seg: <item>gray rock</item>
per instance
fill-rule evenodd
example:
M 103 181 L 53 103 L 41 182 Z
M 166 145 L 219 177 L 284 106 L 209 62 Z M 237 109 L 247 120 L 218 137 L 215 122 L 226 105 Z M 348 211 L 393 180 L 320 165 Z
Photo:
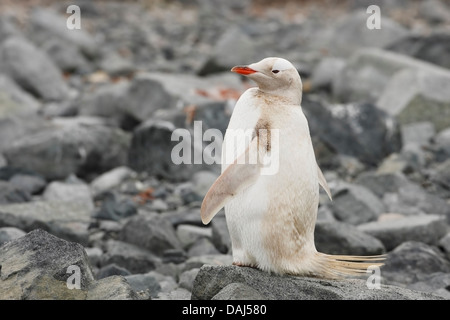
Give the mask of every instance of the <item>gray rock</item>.
M 0 263 L 2 267 L 0 281 L 0 295 L 1 299 L 39 300 L 44 299 L 55 299 L 59 300 L 70 299 L 85 299 L 90 286 L 95 282 L 91 271 L 86 253 L 80 244 L 65 241 L 38 229 L 27 234 L 27 235 L 7 243 L 0 247 Z M 68 283 L 73 280 L 68 278 L 75 272 L 69 269 L 70 265 L 78 267 L 80 278 L 80 289 L 68 289 Z
M 379 97 L 376 103 L 378 107 L 397 119 L 402 124 L 407 124 L 422 121 L 428 121 L 432 123 L 438 132 L 450 125 L 450 122 L 445 115 L 450 113 L 450 72 L 443 69 L 439 72 L 417 69 L 409 69 L 400 71 L 395 74 L 386 85 L 386 88 Z M 427 106 L 426 111 L 424 110 L 423 105 Z
M 44 200 L 49 201 L 77 202 L 84 203 L 88 208 L 92 210 L 94 209 L 94 205 L 91 193 L 89 186 L 83 183 L 69 183 L 57 181 L 54 181 L 48 184 L 42 195 Z
M 450 257 L 450 233 L 447 233 L 446 235 L 439 240 L 439 247 L 443 249 L 443 250 L 449 259 Z
M 433 245 L 437 245 L 440 238 L 444 236 L 446 232 L 445 218 L 441 216 L 429 214 L 429 215 L 413 216 L 384 221 L 379 221 L 360 224 L 357 228 L 361 231 L 370 235 L 380 240 L 384 245 L 388 251 L 393 249 L 402 243 L 408 241 L 420 241 L 427 244 Z
M 382 48 L 390 44 L 398 41 L 409 34 L 407 29 L 388 17 L 383 16 L 381 29 L 377 30 L 371 30 L 366 27 L 368 16 L 365 10 L 357 10 L 350 13 L 339 19 L 335 24 L 330 27 L 332 31 L 329 36 L 327 47 L 331 54 L 342 57 L 346 57 L 351 54 L 356 50 L 360 48 L 371 47 Z
M 450 274 L 448 273 L 437 272 L 430 275 L 423 280 L 419 281 L 407 286 L 408 289 L 425 292 L 429 292 L 436 295 L 440 295 L 449 301 L 450 297 L 450 291 L 447 289 L 450 285 Z
M 433 137 L 435 136 L 436 132 L 435 127 L 433 123 L 428 121 L 419 121 L 421 122 L 412 123 L 401 126 L 402 144 L 404 146 L 408 144 L 420 145 L 421 146 L 428 145 Z
M 330 89 L 332 83 L 334 78 L 339 76 L 341 71 L 345 65 L 345 61 L 339 58 L 331 57 L 323 58 L 319 63 L 314 69 L 311 76 L 311 85 L 313 90 L 322 89 Z
M 90 264 L 92 267 L 96 268 L 100 265 L 103 253 L 103 250 L 97 247 L 84 247 L 85 251 L 88 256 Z
M 1 228 L 0 229 L 0 246 L 7 242 L 21 237 L 25 235 L 27 233 L 22 230 L 14 227 L 3 227 Z
M 163 213 L 163 217 L 169 220 L 175 228 L 181 224 L 187 224 L 199 226 L 204 226 L 201 220 L 199 208 L 188 208 L 181 205 L 177 210 L 173 211 L 165 212 Z
M 202 157 L 201 164 L 194 164 L 194 155 L 198 153 L 202 155 L 203 149 L 192 142 L 191 134 L 186 129 L 176 130 L 175 126 L 170 122 L 150 120 L 142 124 L 134 130 L 128 157 L 128 165 L 134 170 L 140 172 L 144 171 L 151 175 L 153 175 L 174 181 L 181 181 L 189 179 L 195 172 L 203 170 L 211 170 L 210 165 L 205 164 Z M 182 149 L 186 152 L 191 152 L 191 157 L 185 161 L 181 158 L 179 164 L 178 158 Z M 173 152 L 177 159 L 176 164 L 172 156 Z
M 98 280 L 106 278 L 115 275 L 126 276 L 132 274 L 128 270 L 115 264 L 116 263 L 112 263 L 104 266 L 99 269 L 96 273 L 96 279 Z
M 333 201 L 330 206 L 336 218 L 341 221 L 355 225 L 375 220 L 377 219 L 379 215 L 385 211 L 385 207 L 382 201 L 368 189 L 362 186 L 346 184 L 341 187 L 337 190 L 333 192 Z
M 10 37 L 3 42 L 0 49 L 0 55 L 2 58 L 0 69 L 7 74 L 26 90 L 39 97 L 47 101 L 58 100 L 62 100 L 69 97 L 69 89 L 62 77 L 61 72 L 49 57 L 41 50 L 25 39 L 18 37 Z M 33 56 L 33 59 L 28 58 Z
M 231 248 L 231 239 L 229 234 L 225 216 L 218 213 L 211 222 L 212 230 L 212 241 L 216 248 L 222 253 L 228 253 Z
M 41 192 L 45 187 L 47 183 L 46 182 L 43 178 L 37 175 L 30 175 L 18 173 L 11 177 L 9 181 L 11 185 L 19 189 L 29 193 L 32 194 L 36 194 Z
M 349 255 L 375 255 L 384 253 L 385 249 L 383 243 L 375 237 L 360 231 L 360 229 L 351 225 L 335 221 L 331 222 L 327 221 L 318 221 L 315 226 L 314 239 L 317 250 L 320 252 L 328 254 Z
M 90 34 L 86 32 L 86 28 L 71 30 L 67 28 L 67 16 L 59 13 L 51 9 L 35 7 L 31 12 L 30 19 L 30 27 L 33 39 L 36 43 L 42 44 L 51 39 L 56 39 L 65 43 L 65 46 L 71 46 L 77 50 L 88 58 L 94 58 L 98 55 L 99 49 L 99 42 L 94 39 Z
M 49 127 L 34 134 L 29 134 L 13 142 L 4 150 L 4 154 L 9 163 L 14 163 L 15 166 L 33 171 L 48 179 L 62 179 L 73 173 L 83 176 L 93 172 L 103 172 L 122 165 L 126 163 L 126 154 L 130 141 L 130 135 L 119 129 L 106 127 L 95 122 L 89 124 L 80 119 L 72 119 L 63 121 L 54 120 Z
M 187 253 L 189 257 L 204 255 L 218 254 L 222 253 L 221 252 L 217 250 L 213 243 L 208 239 L 210 238 L 200 238 L 194 242 L 188 249 Z
M 419 186 L 412 184 L 413 185 L 408 185 L 399 189 L 397 194 L 395 194 L 396 201 L 388 205 L 389 211 L 401 213 L 408 214 L 409 208 L 413 208 L 418 209 L 422 212 L 429 214 L 436 214 L 444 216 L 447 216 L 447 219 L 450 219 L 450 208 L 445 200 L 437 196 L 427 192 Z M 399 204 L 405 211 L 397 210 L 396 209 Z M 382 201 L 386 202 L 385 200 Z
M 98 116 L 107 118 L 121 128 L 127 129 L 136 125 L 136 120 L 130 118 L 130 116 L 127 110 L 127 96 L 130 85 L 130 82 L 126 81 L 120 81 L 116 83 L 106 83 L 98 84 L 93 91 L 83 91 L 78 99 L 75 100 L 72 104 L 76 106 L 80 115 L 89 116 Z
M 206 75 L 212 73 L 229 70 L 234 66 L 240 64 L 248 64 L 258 60 L 255 56 L 255 51 L 254 42 L 240 27 L 232 26 L 219 38 L 212 51 L 211 55 L 199 72 L 199 75 Z
M 435 140 L 436 147 L 439 158 L 441 158 L 445 161 L 449 156 L 450 158 L 450 128 L 443 130 L 439 133 L 436 135 Z
M 194 190 L 199 196 L 204 197 L 212 185 L 218 177 L 219 176 L 215 173 L 210 171 L 199 171 L 194 174 L 191 180 L 193 184 L 193 188 Z
M 161 264 L 161 259 L 157 257 L 149 251 L 132 244 L 116 240 L 107 240 L 104 249 L 105 252 L 102 258 L 101 265 L 115 264 L 128 270 L 133 273 L 145 273 L 154 269 Z
M 450 11 L 448 7 L 442 2 L 438 0 L 427 0 L 423 1 L 419 4 L 418 11 L 419 15 L 425 19 L 432 24 L 437 24 L 450 21 Z
M 187 260 L 186 261 L 183 269 L 184 271 L 196 268 L 200 268 L 204 265 L 211 265 L 215 266 L 226 265 L 231 265 L 232 263 L 232 256 L 230 255 L 221 254 L 217 254 L 215 255 L 204 255 L 200 256 L 192 257 Z
M 96 177 L 90 184 L 93 195 L 95 197 L 97 196 L 118 186 L 127 179 L 136 176 L 135 172 L 129 168 L 125 166 L 120 166 L 104 173 Z
M 8 117 L 15 116 L 36 114 L 40 107 L 40 103 L 30 94 L 23 89 L 18 85 L 9 77 L 5 74 L 0 74 L 0 118 L 4 118 Z
M 358 50 L 351 56 L 343 69 L 339 78 L 334 81 L 332 86 L 333 96 L 341 101 L 348 102 L 352 101 L 367 100 L 375 102 L 383 92 L 392 76 L 399 71 L 406 69 L 422 70 L 426 71 L 443 73 L 443 69 L 435 65 L 416 59 L 389 51 L 375 48 L 364 48 Z
M 198 268 L 192 268 L 194 269 L 187 270 L 180 274 L 179 281 L 179 286 L 188 290 L 188 291 L 192 291 L 193 283 L 200 269 Z
M 111 276 L 94 282 L 91 286 L 86 296 L 86 300 L 139 300 L 140 298 L 136 293 L 130 286 L 124 277 L 120 276 Z
M 381 289 L 367 289 L 366 280 L 358 279 L 348 279 L 339 281 L 305 277 L 281 276 L 264 272 L 257 269 L 233 266 L 204 266 L 200 270 L 194 282 L 192 297 L 193 300 L 207 300 L 211 299 L 229 285 L 235 283 L 249 287 L 259 293 L 255 298 L 263 298 L 267 300 L 371 300 L 414 300 L 441 299 L 440 297 L 428 293 L 424 293 L 388 285 L 381 285 Z
M 156 215 L 148 216 L 139 214 L 130 218 L 130 219 L 124 226 L 121 233 L 121 238 L 122 240 L 145 248 L 155 254 L 162 255 L 165 250 L 172 249 L 181 249 L 181 244 L 176 235 L 172 224 L 166 219 Z
M 150 297 L 148 298 L 153 298 L 157 296 L 161 290 L 161 287 L 159 283 L 152 274 L 149 273 L 145 274 L 137 274 L 125 276 L 125 278 L 130 285 L 133 289 L 135 291 L 139 293 L 144 292 L 144 295 Z
M 101 207 L 94 215 L 95 218 L 102 219 L 113 220 L 118 221 L 124 218 L 137 214 L 137 204 L 131 199 L 127 197 L 121 196 L 118 193 L 108 192 L 103 195 Z
M 403 285 L 407 285 L 425 280 L 432 274 L 437 272 L 450 273 L 450 262 L 445 259 L 432 247 L 421 242 L 413 241 L 409 241 L 403 243 L 390 252 L 381 271 L 382 278 L 389 282 L 395 283 Z
M 178 225 L 176 230 L 176 234 L 178 238 L 182 244 L 184 248 L 186 248 L 190 246 L 199 239 L 202 238 L 206 237 L 207 238 L 211 238 L 212 234 L 212 232 L 211 228 L 205 227 L 200 227 L 192 225 L 189 225 L 181 224 L 179 225 Z
M 440 32 L 431 30 L 431 34 L 412 34 L 387 47 L 388 50 L 399 53 L 411 56 L 418 59 L 436 64 L 445 68 L 450 68 L 450 60 L 449 56 L 450 48 L 449 42 L 450 36 L 450 32 Z
M 401 173 L 386 173 L 366 172 L 360 175 L 354 182 L 365 187 L 372 191 L 376 195 L 381 198 L 386 193 L 397 193 L 400 188 L 408 186 L 414 184 Z
M 159 293 L 156 299 L 153 300 L 190 300 L 191 298 L 191 292 L 183 288 L 177 288 L 169 292 L 163 292 Z
M 247 285 L 242 283 L 231 283 L 226 286 L 210 299 L 213 300 L 266 300 L 266 298 L 258 292 L 258 291 Z
M 31 200 L 31 194 L 28 192 L 24 190 L 20 189 L 16 187 L 12 184 L 8 182 L 0 180 L 0 204 L 17 203 L 19 203 L 26 202 Z
M 54 201 L 50 202 L 46 201 L 34 201 L 32 202 L 14 204 L 0 205 L 0 226 L 12 226 L 26 231 L 30 231 L 39 228 L 44 229 L 53 234 L 64 239 L 77 242 L 86 245 L 88 241 L 88 229 L 91 211 L 89 207 L 84 203 Z
M 324 101 L 317 99 L 303 99 L 302 107 L 308 120 L 312 138 L 316 137 L 336 154 L 343 154 L 355 157 L 364 164 L 375 165 L 377 164 L 388 155 L 395 151 L 400 149 L 400 134 L 398 126 L 393 118 L 389 116 L 384 112 L 379 110 L 374 104 L 367 103 L 335 104 L 329 105 Z
M 50 38 L 43 43 L 41 47 L 58 67 L 60 69 L 65 72 L 75 73 L 80 74 L 86 74 L 93 71 L 93 67 L 86 58 L 80 51 L 77 47 L 71 44 L 67 41 L 62 39 L 54 38 Z
M 166 110 L 175 108 L 177 103 L 177 98 L 167 91 L 164 85 L 159 81 L 146 74 L 141 74 L 133 79 L 127 93 L 126 106 L 127 112 L 133 117 L 140 122 L 148 120 L 157 109 L 162 109 Z
M 430 176 L 430 180 L 435 183 L 436 183 L 443 188 L 447 193 L 449 189 L 450 191 L 450 159 L 447 159 L 447 160 L 437 165 L 431 173 Z

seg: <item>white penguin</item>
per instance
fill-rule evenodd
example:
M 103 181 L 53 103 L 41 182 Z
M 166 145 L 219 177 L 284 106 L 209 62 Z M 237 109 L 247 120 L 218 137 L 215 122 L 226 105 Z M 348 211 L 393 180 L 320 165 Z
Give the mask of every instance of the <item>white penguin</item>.
M 246 66 L 235 66 L 231 71 L 247 76 L 259 85 L 244 92 L 237 102 L 230 120 L 225 136 L 222 149 L 222 173 L 211 187 L 203 201 L 201 209 L 201 217 L 204 224 L 208 224 L 217 212 L 224 206 L 227 224 L 231 238 L 233 261 L 233 265 L 254 267 L 269 272 L 280 274 L 302 275 L 329 278 L 334 278 L 366 272 L 369 266 L 381 266 L 384 256 L 348 256 L 323 254 L 316 250 L 314 240 L 314 231 L 319 201 L 319 184 L 323 187 L 331 200 L 331 194 L 324 177 L 316 161 L 307 120 L 301 109 L 302 91 L 302 84 L 298 71 L 290 62 L 281 58 L 271 57 Z

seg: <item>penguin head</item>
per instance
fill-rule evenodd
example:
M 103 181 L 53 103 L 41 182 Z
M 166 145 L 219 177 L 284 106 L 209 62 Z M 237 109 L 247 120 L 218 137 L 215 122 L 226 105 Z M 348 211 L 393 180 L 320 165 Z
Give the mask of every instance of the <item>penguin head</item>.
M 244 66 L 235 66 L 230 70 L 233 72 L 244 75 L 256 82 L 260 90 L 266 93 L 295 98 L 299 104 L 301 102 L 302 84 L 301 79 L 297 70 L 288 60 L 276 57 L 268 57 L 256 63 Z

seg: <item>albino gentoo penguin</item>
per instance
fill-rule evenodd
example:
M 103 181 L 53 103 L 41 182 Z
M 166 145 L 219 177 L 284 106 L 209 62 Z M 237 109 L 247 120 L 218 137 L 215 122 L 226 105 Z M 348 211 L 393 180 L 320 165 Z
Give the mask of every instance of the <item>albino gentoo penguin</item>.
M 246 66 L 235 66 L 231 71 L 247 76 L 259 86 L 249 89 L 241 95 L 233 111 L 225 136 L 222 149 L 222 173 L 211 187 L 203 201 L 201 209 L 201 217 L 204 224 L 208 224 L 217 212 L 225 205 L 225 215 L 232 243 L 233 265 L 254 267 L 262 270 L 279 274 L 302 275 L 329 278 L 366 273 L 368 266 L 380 266 L 384 256 L 348 256 L 328 255 L 316 251 L 314 240 L 314 231 L 319 201 L 319 184 L 323 187 L 331 200 L 331 195 L 325 179 L 317 164 L 310 135 L 308 123 L 301 109 L 302 91 L 302 84 L 298 71 L 290 62 L 281 58 L 271 57 Z M 272 163 L 277 162 L 276 170 L 266 170 L 268 157 Z

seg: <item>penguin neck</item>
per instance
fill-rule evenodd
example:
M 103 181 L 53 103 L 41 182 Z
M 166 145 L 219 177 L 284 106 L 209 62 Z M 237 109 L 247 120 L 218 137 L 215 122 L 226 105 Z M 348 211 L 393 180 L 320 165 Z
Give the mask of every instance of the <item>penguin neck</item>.
M 296 90 L 276 90 L 266 91 L 258 87 L 257 96 L 263 98 L 266 103 L 271 105 L 281 103 L 285 105 L 296 105 L 300 106 L 302 99 L 302 89 Z

